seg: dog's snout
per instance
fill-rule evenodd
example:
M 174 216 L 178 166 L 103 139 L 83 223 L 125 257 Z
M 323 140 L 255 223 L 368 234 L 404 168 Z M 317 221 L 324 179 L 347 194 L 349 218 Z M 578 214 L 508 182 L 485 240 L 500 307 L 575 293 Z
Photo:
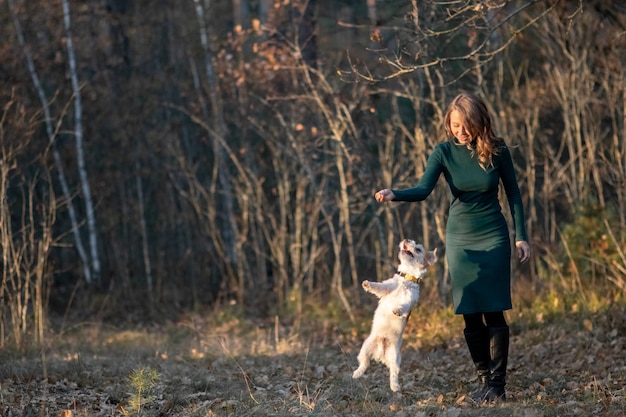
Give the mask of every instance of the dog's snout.
M 416 246 L 414 241 L 410 239 L 406 239 L 402 241 L 402 249 L 405 250 L 409 251 L 414 247 Z

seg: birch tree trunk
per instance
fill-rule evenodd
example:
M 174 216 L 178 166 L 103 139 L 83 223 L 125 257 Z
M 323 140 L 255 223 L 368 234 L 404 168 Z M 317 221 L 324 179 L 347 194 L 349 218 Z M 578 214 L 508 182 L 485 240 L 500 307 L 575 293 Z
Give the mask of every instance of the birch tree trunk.
M 261 24 L 265 24 L 269 22 L 268 21 L 270 13 L 272 6 L 273 0 L 259 0 L 259 19 Z
M 77 251 L 82 263 L 84 278 L 87 284 L 91 284 L 93 279 L 89 265 L 89 260 L 80 232 L 78 219 L 68 184 L 66 179 L 60 154 L 57 148 L 57 132 L 53 125 L 48 100 L 37 73 L 32 55 L 25 41 L 20 23 L 14 8 L 14 0 L 8 0 L 9 9 L 12 16 L 18 41 L 26 60 L 28 69 L 43 110 L 46 133 L 49 140 L 60 186 L 68 208 L 68 212 L 72 228 L 72 233 Z
M 248 0 L 232 0 L 233 10 L 233 15 L 235 27 L 236 31 L 242 30 L 248 28 L 249 24 L 249 7 Z
M 210 0 L 204 0 L 204 5 L 198 0 L 193 0 L 199 26 L 199 33 L 205 60 L 205 73 L 211 113 L 211 133 L 215 136 L 212 143 L 214 156 L 212 194 L 220 197 L 214 199 L 214 204 L 222 203 L 221 209 L 217 211 L 219 217 L 214 227 L 219 228 L 226 258 L 226 264 L 235 289 L 240 287 L 240 281 L 244 276 L 244 267 L 237 254 L 238 231 L 234 211 L 233 189 L 225 161 L 226 157 L 222 144 L 226 139 L 227 130 L 223 116 L 223 104 L 219 92 L 220 88 L 213 65 L 213 55 L 209 41 L 210 30 L 206 23 L 205 12 L 210 10 Z M 243 290 L 238 290 L 237 295 L 239 304 L 243 306 L 244 300 Z M 219 240 L 214 243 L 219 246 Z M 220 190 L 215 188 L 219 184 Z M 209 114 L 204 116 L 209 118 Z M 235 271 L 231 271 L 234 266 Z
M 373 27 L 377 26 L 377 13 L 376 0 L 366 0 L 367 4 L 368 14 L 369 21 L 371 26 Z
M 76 59 L 72 39 L 69 0 L 63 0 L 64 21 L 71 82 L 74 95 L 75 139 L 77 156 L 77 162 L 80 181 L 82 191 L 85 202 L 85 209 L 86 213 L 91 256 L 91 267 L 93 283 L 100 283 L 101 265 L 98 248 L 97 231 L 95 216 L 88 176 L 85 164 L 83 140 L 82 115 L 82 101 L 76 66 Z
M 139 218 L 142 240 L 142 252 L 144 263 L 144 271 L 146 278 L 146 283 L 150 308 L 152 310 L 154 306 L 154 293 L 153 286 L 154 288 L 153 280 L 149 247 L 149 240 L 145 217 L 145 206 L 143 188 L 141 176 L 141 167 L 137 158 L 136 163 L 136 175 L 137 197 L 138 202 Z

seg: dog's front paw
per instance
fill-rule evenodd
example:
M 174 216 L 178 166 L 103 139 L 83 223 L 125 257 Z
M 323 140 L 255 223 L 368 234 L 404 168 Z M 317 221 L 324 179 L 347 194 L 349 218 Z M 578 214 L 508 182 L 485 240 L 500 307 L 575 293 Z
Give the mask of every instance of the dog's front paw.
M 362 287 L 367 290 L 371 288 L 371 285 L 369 281 L 366 280 L 362 282 Z

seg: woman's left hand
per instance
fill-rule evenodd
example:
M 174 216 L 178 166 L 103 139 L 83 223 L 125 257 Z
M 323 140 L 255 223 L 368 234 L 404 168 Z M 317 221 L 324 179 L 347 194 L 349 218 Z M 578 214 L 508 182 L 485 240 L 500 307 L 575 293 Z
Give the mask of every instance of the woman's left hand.
M 530 256 L 531 252 L 530 247 L 527 241 L 517 241 L 515 245 L 517 249 L 519 261 L 523 263 L 527 262 L 530 258 Z

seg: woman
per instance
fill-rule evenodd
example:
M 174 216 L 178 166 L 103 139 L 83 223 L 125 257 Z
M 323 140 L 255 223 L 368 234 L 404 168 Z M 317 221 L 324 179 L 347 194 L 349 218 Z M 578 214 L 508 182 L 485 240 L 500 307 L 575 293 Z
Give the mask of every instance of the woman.
M 510 289 L 510 268 L 511 248 L 508 229 L 498 198 L 498 182 L 502 181 L 514 222 L 516 246 L 520 263 L 529 261 L 530 251 L 525 228 L 522 201 L 510 153 L 503 139 L 496 136 L 492 128 L 490 115 L 483 101 L 474 95 L 464 93 L 457 96 L 450 104 L 445 117 L 445 127 L 452 140 L 437 145 L 429 158 L 423 175 L 416 187 L 402 190 L 383 189 L 374 194 L 377 202 L 398 201 L 423 201 L 432 191 L 440 175 L 444 175 L 452 194 L 446 231 L 446 253 L 452 284 L 455 313 L 462 314 L 465 322 L 464 335 L 482 386 L 471 396 L 476 402 L 505 400 L 505 382 L 509 345 L 509 329 L 504 316 L 504 311 L 512 308 Z

